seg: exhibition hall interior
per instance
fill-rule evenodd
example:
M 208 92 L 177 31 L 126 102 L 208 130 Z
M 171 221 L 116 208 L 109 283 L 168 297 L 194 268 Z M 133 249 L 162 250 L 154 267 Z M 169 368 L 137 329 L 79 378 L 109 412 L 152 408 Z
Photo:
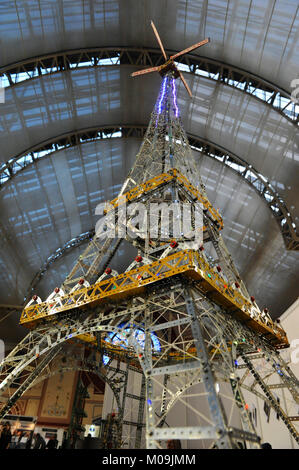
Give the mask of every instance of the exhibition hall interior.
M 298 190 L 299 54 L 299 0 L 2 0 L 0 8 L 0 451 L 15 449 L 109 449 L 186 449 L 299 449 L 299 230 Z

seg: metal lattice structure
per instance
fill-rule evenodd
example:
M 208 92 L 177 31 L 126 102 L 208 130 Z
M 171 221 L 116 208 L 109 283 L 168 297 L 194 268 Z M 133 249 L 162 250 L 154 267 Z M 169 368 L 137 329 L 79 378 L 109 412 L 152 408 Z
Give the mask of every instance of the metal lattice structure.
M 99 343 L 89 346 L 88 351 L 82 347 L 83 342 L 75 338 L 71 344 L 66 343 L 59 353 L 43 370 L 30 385 L 29 388 L 33 387 L 47 379 L 56 375 L 72 371 L 82 371 L 91 373 L 97 375 L 109 388 L 113 395 L 118 417 L 118 423 L 121 423 L 117 430 L 117 447 L 123 446 L 127 448 L 140 448 L 144 443 L 144 435 L 141 435 L 145 425 L 143 420 L 145 395 L 145 385 L 144 376 L 140 367 L 135 359 L 125 354 L 123 350 L 121 355 L 119 350 L 108 346 L 106 342 L 101 342 L 99 334 L 95 334 L 99 339 Z M 139 377 L 140 386 L 138 395 L 132 393 L 136 391 L 136 372 Z M 101 416 L 100 419 L 95 419 L 94 424 L 102 424 L 103 420 Z M 132 421 L 132 415 L 135 411 L 136 421 Z M 131 386 L 134 381 L 134 387 Z M 133 376 L 133 381 L 130 376 Z
M 160 50 L 148 48 L 130 48 L 126 47 L 116 48 L 93 48 L 73 50 L 27 59 L 1 68 L 0 73 L 7 85 L 14 86 L 21 82 L 43 76 L 69 70 L 74 70 L 84 67 L 107 67 L 115 65 L 127 65 L 155 67 L 162 64 Z M 297 126 L 298 123 L 298 113 L 289 93 L 280 87 L 256 75 L 232 65 L 211 58 L 189 55 L 176 58 L 180 69 L 191 74 L 202 76 L 242 91 L 269 105 Z M 170 56 L 174 51 L 168 51 Z
M 274 188 L 263 174 L 239 156 L 209 140 L 191 134 L 187 134 L 188 141 L 192 149 L 202 153 L 215 160 L 219 161 L 243 178 L 257 193 L 267 205 L 278 224 L 287 250 L 299 251 L 299 236 L 291 211 L 281 194 Z M 49 156 L 62 149 L 78 146 L 91 141 L 103 141 L 107 139 L 134 138 L 143 139 L 148 127 L 141 125 L 121 125 L 103 126 L 78 130 L 47 141 L 27 150 L 0 168 L 0 190 L 6 186 L 17 174 L 35 163 L 42 158 Z M 70 240 L 45 262 L 30 284 L 27 297 L 40 279 L 50 264 L 71 247 L 76 245 L 94 235 L 94 228 L 88 232 L 78 235 L 76 240 Z
M 198 447 L 237 448 L 240 440 L 251 448 L 260 448 L 260 441 L 249 413 L 245 395 L 249 391 L 257 395 L 276 411 L 294 439 L 299 442 L 298 430 L 293 417 L 299 401 L 298 381 L 277 350 L 289 347 L 286 334 L 278 324 L 272 321 L 266 310 L 262 311 L 248 292 L 221 237 L 222 219 L 209 202 L 193 158 L 191 149 L 181 124 L 176 98 L 175 77 L 172 70 L 166 70 L 160 92 L 152 114 L 150 123 L 134 165 L 123 186 L 118 199 L 111 202 L 106 211 L 108 230 L 104 238 L 97 233 L 81 256 L 62 286 L 43 303 L 36 295 L 22 313 L 21 322 L 30 328 L 30 332 L 1 364 L 0 392 L 8 395 L 0 416 L 4 416 L 24 392 L 48 366 L 65 342 L 72 342 L 76 337 L 90 345 L 98 345 L 110 358 L 117 356 L 119 375 L 122 361 L 135 361 L 144 378 L 139 397 L 136 442 L 136 448 L 142 443 L 143 411 L 145 414 L 145 435 L 147 448 L 163 448 L 167 439 L 179 439 Z M 149 224 L 142 234 L 133 224 L 133 215 L 123 222 L 119 211 L 126 202 L 141 202 L 147 206 L 153 201 L 160 203 L 201 203 L 203 221 L 201 242 L 192 245 L 184 233 L 174 236 L 174 226 L 166 238 L 160 230 L 156 239 L 151 240 Z M 115 273 L 108 267 L 121 242 L 120 233 L 125 230 L 125 239 L 136 247 L 137 257 L 123 274 Z M 118 410 L 120 426 L 133 425 L 125 417 L 126 408 L 125 400 Z M 287 401 L 278 403 L 272 392 L 273 387 L 287 395 Z M 192 413 L 188 422 L 182 422 L 178 410 L 180 406 Z M 118 224 L 114 239 L 109 237 L 112 214 Z M 121 397 L 136 399 L 136 394 L 125 391 Z M 161 228 L 162 214 L 155 219 L 156 227 Z M 118 343 L 108 341 L 111 331 Z M 142 331 L 142 341 L 136 331 Z M 160 346 L 155 348 L 153 337 Z

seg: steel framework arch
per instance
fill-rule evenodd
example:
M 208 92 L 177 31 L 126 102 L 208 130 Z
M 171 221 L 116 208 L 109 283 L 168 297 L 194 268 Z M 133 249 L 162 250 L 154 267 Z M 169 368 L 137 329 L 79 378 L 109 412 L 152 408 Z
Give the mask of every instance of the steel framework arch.
M 255 352 L 259 346 L 264 357 L 270 361 L 269 366 L 277 362 L 279 355 L 262 338 L 258 338 L 247 326 L 243 325 L 209 302 L 202 302 L 202 296 L 192 288 L 192 301 L 187 297 L 182 302 L 182 296 L 186 290 L 185 285 L 179 282 L 174 288 L 176 294 L 170 297 L 167 294 L 167 286 L 157 291 L 149 292 L 145 299 L 137 297 L 131 302 L 124 302 L 120 305 L 109 306 L 108 310 L 96 308 L 84 311 L 76 310 L 59 316 L 53 324 L 48 322 L 39 325 L 25 337 L 0 365 L 0 373 L 3 379 L 0 385 L 0 392 L 5 392 L 13 384 L 19 384 L 0 411 L 0 416 L 4 416 L 49 364 L 62 348 L 62 344 L 84 334 L 97 333 L 112 331 L 125 337 L 124 327 L 120 327 L 119 322 L 125 320 L 125 324 L 140 324 L 144 319 L 144 301 L 153 312 L 158 308 L 175 310 L 181 318 L 171 321 L 163 317 L 157 325 L 156 320 L 149 318 L 145 320 L 144 328 L 146 337 L 144 349 L 134 338 L 134 334 L 130 334 L 129 347 L 124 353 L 137 361 L 144 372 L 147 383 L 147 396 L 151 398 L 147 412 L 150 426 L 154 426 L 153 438 L 150 433 L 147 438 L 155 440 L 166 439 L 175 430 L 184 438 L 190 436 L 190 428 L 167 428 L 161 429 L 159 424 L 168 414 L 169 409 L 163 405 L 176 395 L 187 399 L 194 394 L 185 395 L 184 384 L 188 382 L 190 386 L 196 385 L 201 375 L 204 381 L 209 379 L 201 372 L 207 373 L 198 343 L 206 341 L 211 359 L 220 382 L 230 383 L 231 371 L 237 370 L 238 365 L 234 359 L 241 357 L 246 370 L 242 380 L 247 380 L 248 370 L 256 380 L 294 438 L 298 441 L 298 433 L 289 416 L 288 409 L 284 410 L 278 405 L 267 383 L 268 369 L 261 375 L 252 363 L 261 356 Z M 280 382 L 277 386 L 287 388 L 294 399 L 298 401 L 297 381 L 288 367 L 279 356 L 280 367 L 275 371 Z M 152 356 L 154 366 L 151 374 L 148 374 L 149 366 L 148 360 L 149 336 L 151 331 L 159 332 L 165 351 Z M 247 434 L 240 434 L 238 430 L 230 427 L 231 436 L 248 438 L 256 442 L 254 435 L 250 431 L 250 422 L 244 410 L 244 400 L 239 389 L 240 396 L 235 403 L 234 393 L 231 398 L 237 406 L 242 405 L 240 411 L 248 425 Z M 198 428 L 198 438 L 216 440 L 222 438 L 208 416 L 206 420 L 212 425 L 205 428 Z M 196 334 L 197 356 L 190 350 L 188 360 L 180 345 L 181 340 L 186 347 L 192 343 L 189 336 L 183 336 L 189 327 Z M 168 342 L 166 332 L 176 324 L 185 324 L 177 339 L 177 343 Z M 167 350 L 175 345 L 176 352 L 173 365 L 162 360 Z M 161 414 L 156 425 L 152 423 L 151 403 L 161 407 Z M 168 383 L 161 383 L 158 378 L 166 374 L 171 376 Z M 194 310 L 195 301 L 201 301 L 201 310 Z M 209 338 L 204 340 L 201 331 L 205 331 Z M 196 391 L 196 397 L 202 396 L 202 392 Z M 219 325 L 226 325 L 223 332 Z M 197 417 L 203 416 L 199 409 Z M 169 403 L 171 409 L 175 401 Z M 227 368 L 223 367 L 222 361 L 226 364 Z M 197 438 L 196 433 L 191 439 Z M 21 386 L 18 381 L 21 376 Z M 211 385 L 209 380 L 206 385 Z
M 3 78 L 4 86 L 13 86 L 21 82 L 48 74 L 85 67 L 93 67 L 117 65 L 152 66 L 161 65 L 162 58 L 160 50 L 151 48 L 134 48 L 122 47 L 116 48 L 98 47 L 57 52 L 37 57 L 31 58 L 0 68 L 0 74 Z M 230 64 L 197 55 L 189 54 L 177 60 L 178 67 L 185 72 L 204 77 L 242 91 L 269 105 L 291 122 L 297 125 L 299 117 L 298 108 L 287 91 L 268 81 L 247 71 Z M 169 56 L 179 51 L 166 50 Z
M 96 374 L 105 382 L 109 385 L 115 397 L 119 411 L 122 407 L 118 391 L 113 382 L 109 377 L 101 372 L 99 365 L 96 361 L 86 360 L 78 360 L 77 362 L 73 361 L 69 364 L 64 365 L 60 363 L 59 367 L 54 368 L 50 369 L 49 367 L 33 382 L 30 385 L 29 389 L 35 386 L 39 383 L 59 373 L 63 372 L 76 371 L 78 370 L 87 372 L 91 372 Z
M 96 374 L 102 381 L 108 384 L 112 391 L 117 405 L 118 411 L 123 417 L 122 424 L 126 426 L 135 426 L 144 427 L 144 423 L 133 423 L 126 419 L 125 412 L 126 400 L 133 398 L 127 390 L 128 382 L 128 371 L 141 373 L 141 370 L 135 367 L 128 361 L 124 370 L 119 367 L 113 367 L 110 360 L 105 366 L 94 358 L 90 357 L 85 358 L 67 355 L 68 351 L 66 350 L 63 355 L 67 357 L 65 363 L 61 361 L 57 364 L 50 364 L 46 369 L 31 385 L 29 389 L 48 378 L 53 376 L 59 373 L 79 370 Z M 109 358 L 112 360 L 118 357 L 113 355 Z M 121 359 L 126 363 L 125 358 Z
M 117 334 L 121 333 L 122 329 L 115 325 L 112 320 L 114 316 L 108 315 L 105 319 L 104 324 L 98 325 L 99 317 L 90 323 L 90 316 L 87 317 L 80 328 L 75 327 L 75 332 L 74 328 L 75 323 L 71 317 L 65 317 L 60 324 L 53 327 L 49 330 L 47 325 L 42 325 L 36 330 L 28 334 L 4 360 L 0 365 L 0 374 L 4 372 L 3 367 L 8 369 L 16 367 L 14 371 L 2 383 L 2 391 L 7 389 L 15 380 L 19 374 L 29 375 L 31 379 L 29 382 L 26 378 L 20 387 L 21 391 L 17 391 L 8 401 L 11 407 L 15 403 L 22 394 L 32 386 L 37 383 L 36 380 L 41 373 L 46 369 L 54 357 L 62 351 L 62 344 L 72 338 L 72 341 L 82 334 L 94 332 L 94 333 L 109 332 L 113 331 Z M 90 326 L 86 330 L 87 322 Z M 43 357 L 41 362 L 39 357 Z
M 61 351 L 61 355 L 57 357 L 58 361 L 50 362 L 48 364 L 39 376 L 29 384 L 28 390 L 47 379 L 57 374 L 73 371 L 81 371 L 94 373 L 104 382 L 108 384 L 112 392 L 116 402 L 118 421 L 118 441 L 127 443 L 128 439 L 132 441 L 131 443 L 137 448 L 140 446 L 142 430 L 145 425 L 141 422 L 133 422 L 127 419 L 126 412 L 126 407 L 130 405 L 129 401 L 133 398 L 128 391 L 128 370 L 141 373 L 141 371 L 128 362 L 125 369 L 119 368 L 119 359 L 116 367 L 111 366 L 111 362 L 116 356 L 110 355 L 110 359 L 107 364 L 101 363 L 102 356 L 97 362 L 95 355 L 91 357 L 97 347 L 91 348 L 91 355 L 88 357 L 83 357 L 84 350 L 81 349 L 82 344 L 80 344 L 81 353 L 77 354 L 72 348 L 71 353 L 67 348 Z M 132 432 L 127 431 L 130 427 L 136 433 L 135 438 L 131 436 Z M 141 400 L 140 405 L 144 406 L 141 394 Z M 18 406 L 17 401 L 12 408 Z
M 264 176 L 244 160 L 235 154 L 209 140 L 196 136 L 188 134 L 188 139 L 192 149 L 203 153 L 227 166 L 233 171 L 243 178 L 247 183 L 251 185 L 267 205 L 278 224 L 286 249 L 297 251 L 299 250 L 299 235 L 297 234 L 296 225 L 286 204 L 280 195 Z M 6 179 L 1 185 L 1 175 L 0 178 L 0 190 L 18 173 L 38 160 L 62 149 L 80 145 L 86 142 L 118 138 L 127 138 L 132 137 L 142 139 L 146 130 L 146 126 L 140 125 L 118 125 L 113 127 L 109 126 L 104 126 L 84 129 L 61 135 L 54 139 L 48 140 L 28 150 L 24 153 L 15 157 L 15 160 L 8 163 L 8 168 L 5 173 Z M 79 246 L 79 245 L 93 236 L 95 230 L 91 229 L 70 240 L 62 247 L 57 249 L 46 261 L 34 277 L 30 284 L 26 297 L 27 298 L 37 284 L 44 273 L 53 262 L 73 247 Z
M 57 249 L 53 254 L 49 256 L 32 280 L 25 296 L 24 302 L 26 301 L 45 273 L 52 264 L 59 259 L 65 254 L 74 248 L 78 247 L 87 241 L 91 241 L 95 233 L 94 228 L 88 231 L 78 235 L 77 237 L 73 238 L 65 243 L 62 247 Z

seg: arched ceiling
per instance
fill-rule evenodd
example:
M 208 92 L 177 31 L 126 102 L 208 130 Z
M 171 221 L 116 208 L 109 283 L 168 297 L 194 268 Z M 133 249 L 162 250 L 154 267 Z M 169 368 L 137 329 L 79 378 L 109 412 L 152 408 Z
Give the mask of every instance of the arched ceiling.
M 141 124 L 148 121 L 159 84 L 159 76 L 147 76 L 133 80 L 129 78 L 133 67 L 126 66 L 93 69 L 87 68 L 38 77 L 27 82 L 22 82 L 6 91 L 5 102 L 1 107 L 2 113 L 0 120 L 0 141 L 3 149 L 0 158 L 4 162 L 28 148 L 34 146 L 43 141 L 78 128 L 97 126 L 134 123 Z M 215 142 L 239 156 L 252 165 L 266 177 L 287 201 L 290 206 L 297 197 L 292 192 L 297 190 L 296 176 L 293 171 L 298 149 L 298 128 L 279 113 L 243 92 L 209 80 L 203 77 L 186 76 L 194 94 L 193 100 L 188 100 L 180 84 L 178 90 L 182 121 L 187 132 Z M 127 105 L 135 101 L 139 104 L 135 107 Z
M 13 69 L 13 64 L 52 53 L 96 47 L 130 47 L 150 49 L 158 48 L 149 23 L 153 19 L 167 50 L 178 51 L 208 36 L 212 42 L 192 54 L 229 64 L 270 82 L 287 94 L 291 93 L 291 80 L 298 76 L 298 45 L 299 27 L 298 4 L 296 0 L 176 1 L 85 1 L 81 0 L 48 2 L 18 0 L 14 2 L 0 2 L 0 67 Z M 141 141 L 137 138 L 121 139 L 90 142 L 55 151 L 44 158 L 36 161 L 7 181 L 0 192 L 1 232 L 0 262 L 1 270 L 0 303 L 17 305 L 22 302 L 32 280 L 50 256 L 74 238 L 93 229 L 96 221 L 94 211 L 97 203 L 115 197 L 133 162 Z M 107 126 L 141 126 L 148 122 L 160 86 L 160 76 L 156 74 L 131 79 L 130 74 L 136 70 L 136 65 L 121 64 L 107 67 L 83 67 L 35 77 L 5 88 L 5 102 L 0 104 L 0 164 L 4 164 L 49 140 L 87 128 L 99 128 Z M 298 227 L 298 218 L 298 125 L 277 110 L 243 91 L 203 76 L 185 73 L 185 77 L 193 93 L 192 100 L 178 83 L 178 100 L 183 124 L 187 133 L 225 149 L 255 168 L 272 186 L 283 199 Z M 297 252 L 286 250 L 279 228 L 266 204 L 240 175 L 216 160 L 195 152 L 211 202 L 219 208 L 224 218 L 225 226 L 223 235 L 250 290 L 262 305 L 269 305 L 274 317 L 280 315 L 295 299 L 298 285 Z M 36 288 L 44 298 L 66 275 L 82 249 L 81 245 L 66 253 L 50 266 Z M 121 267 L 132 254 L 123 249 L 118 261 Z M 17 321 L 13 316 L 10 327 Z
M 109 139 L 84 143 L 80 145 L 57 151 L 29 166 L 15 176 L 2 190 L 0 200 L 0 212 L 6 215 L 0 230 L 2 242 L 0 256 L 4 261 L 1 271 L 2 302 L 7 304 L 15 302 L 22 303 L 30 282 L 45 260 L 68 241 L 79 235 L 88 229 L 93 229 L 99 217 L 95 216 L 95 209 L 98 203 L 113 199 L 119 192 L 121 185 L 131 166 L 142 140 L 132 137 L 127 139 Z M 245 280 L 250 281 L 249 287 L 261 302 L 266 302 L 273 307 L 273 313 L 279 313 L 285 301 L 282 294 L 287 291 L 292 297 L 292 286 L 296 268 L 293 260 L 298 258 L 299 253 L 286 252 L 281 234 L 272 214 L 253 188 L 240 176 L 216 160 L 207 157 L 202 153 L 194 151 L 194 156 L 199 166 L 211 203 L 219 209 L 224 219 L 224 230 L 223 235 Z M 258 288 L 255 284 L 256 276 L 263 272 L 266 279 L 273 277 L 275 273 L 269 268 L 260 266 L 257 260 L 263 258 L 263 253 L 272 238 L 278 251 L 275 256 L 275 264 L 285 262 L 290 274 L 274 290 L 280 293 L 281 302 L 271 300 L 267 289 L 262 287 L 265 281 L 259 280 Z M 56 287 L 61 283 L 83 248 L 81 246 L 72 250 L 51 265 L 34 289 L 43 299 Z M 125 252 L 121 250 L 117 262 L 124 267 L 132 260 L 134 252 Z
M 238 63 L 241 68 L 268 79 L 284 89 L 290 92 L 290 77 L 294 78 L 298 72 L 299 53 L 298 48 L 298 31 L 299 21 L 298 2 L 294 0 L 201 0 L 197 1 L 189 0 L 124 0 L 81 0 L 46 2 L 39 0 L 18 0 L 14 2 L 2 1 L 0 9 L 0 27 L 2 55 L 0 65 L 16 62 L 22 59 L 56 51 L 99 46 L 135 46 L 156 47 L 155 38 L 149 25 L 151 19 L 155 22 L 165 47 L 174 50 L 181 50 L 197 41 L 206 37 L 211 37 L 211 44 L 204 49 L 198 49 L 197 54 L 214 58 L 230 64 Z

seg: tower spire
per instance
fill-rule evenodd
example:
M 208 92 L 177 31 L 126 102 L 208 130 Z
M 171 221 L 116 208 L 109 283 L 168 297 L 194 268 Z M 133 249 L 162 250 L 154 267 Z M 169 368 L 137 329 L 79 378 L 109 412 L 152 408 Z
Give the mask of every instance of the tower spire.
M 136 161 L 129 174 L 128 179 L 123 187 L 123 192 L 162 173 L 165 173 L 174 168 L 179 170 L 192 184 L 195 187 L 205 194 L 205 189 L 200 176 L 199 170 L 195 163 L 194 157 L 185 132 L 181 122 L 179 106 L 177 97 L 176 80 L 176 75 L 173 70 L 169 70 L 163 78 L 158 96 L 152 112 L 150 121 L 144 138 L 139 151 L 136 157 Z

